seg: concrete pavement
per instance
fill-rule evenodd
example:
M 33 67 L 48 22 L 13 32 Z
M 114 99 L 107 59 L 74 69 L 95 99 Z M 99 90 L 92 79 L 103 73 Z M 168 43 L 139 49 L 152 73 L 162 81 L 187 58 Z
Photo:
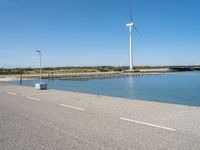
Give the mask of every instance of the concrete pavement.
M 186 150 L 196 150 L 200 149 L 200 108 L 196 107 L 157 103 L 144 101 L 132 100 L 102 96 L 77 93 L 58 91 L 54 90 L 38 91 L 33 88 L 4 84 L 0 84 L 0 149 L 4 150 L 21 149 L 35 150 L 46 149 L 50 150 L 71 149 L 90 150 L 98 149 L 113 150 L 117 149 L 144 150 L 173 150 L 177 149 Z

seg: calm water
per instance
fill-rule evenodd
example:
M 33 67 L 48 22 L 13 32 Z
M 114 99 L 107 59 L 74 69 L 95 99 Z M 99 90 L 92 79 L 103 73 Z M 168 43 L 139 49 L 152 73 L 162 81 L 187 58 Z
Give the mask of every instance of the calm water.
M 132 99 L 137 99 L 167 103 L 171 103 L 178 104 L 194 106 L 200 106 L 200 74 L 194 73 L 187 73 L 183 74 L 177 74 L 165 75 L 151 76 L 135 77 L 116 79 L 95 80 L 87 81 L 78 81 L 52 80 L 54 81 L 43 80 L 43 82 L 48 83 L 48 88 L 53 89 L 68 91 L 87 93 L 93 94 L 110 96 L 127 98 Z M 32 80 L 30 81 L 23 81 L 23 85 L 33 87 L 38 80 Z M 19 81 L 13 81 L 14 84 L 19 84 Z

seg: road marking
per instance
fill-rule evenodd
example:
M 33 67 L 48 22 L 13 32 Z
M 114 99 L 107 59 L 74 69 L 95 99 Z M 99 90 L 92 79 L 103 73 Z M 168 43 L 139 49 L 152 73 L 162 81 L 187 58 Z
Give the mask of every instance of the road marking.
M 58 104 L 63 107 L 79 110 L 82 111 L 85 111 L 85 109 L 72 106 L 63 104 Z
M 32 97 L 26 97 L 29 99 L 39 101 L 42 100 L 37 98 Z
M 8 92 L 8 94 L 13 95 L 17 96 L 16 95 L 18 94 L 12 92 Z
M 170 128 L 157 125 L 149 123 L 143 122 L 138 121 L 134 120 L 121 117 L 119 118 L 122 120 L 132 122 L 145 125 L 154 127 L 163 129 L 173 131 L 175 131 L 175 129 Z

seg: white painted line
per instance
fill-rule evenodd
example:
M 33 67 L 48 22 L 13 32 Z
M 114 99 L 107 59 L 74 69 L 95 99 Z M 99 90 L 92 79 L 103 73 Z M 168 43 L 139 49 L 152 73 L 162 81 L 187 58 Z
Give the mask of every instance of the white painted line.
M 42 100 L 37 98 L 32 97 L 26 97 L 29 99 L 39 101 Z
M 16 95 L 18 94 L 12 92 L 8 92 L 8 94 L 13 95 L 17 96 Z
M 82 111 L 85 111 L 85 109 L 72 106 L 63 104 L 58 104 L 63 107 L 79 110 Z
M 170 128 L 157 125 L 149 123 L 143 122 L 138 121 L 130 119 L 120 117 L 121 120 L 132 122 L 145 125 L 154 127 L 163 129 L 173 131 L 175 131 L 175 129 Z

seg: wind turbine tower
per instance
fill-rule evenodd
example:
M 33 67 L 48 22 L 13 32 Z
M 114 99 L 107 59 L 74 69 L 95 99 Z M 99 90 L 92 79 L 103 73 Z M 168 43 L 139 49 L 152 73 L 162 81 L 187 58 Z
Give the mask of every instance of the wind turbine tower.
M 138 32 L 139 32 L 137 28 L 133 22 L 132 12 L 131 7 L 130 1 L 129 1 L 130 15 L 130 23 L 126 24 L 126 25 L 129 29 L 130 40 L 129 38 L 130 42 L 129 40 L 130 43 L 130 69 L 128 70 L 133 71 L 133 63 L 132 48 L 132 37 L 133 29 L 134 29 Z
M 130 23 L 125 26 L 129 27 L 130 41 L 130 70 L 133 70 L 133 62 L 132 49 L 132 35 L 133 23 L 132 22 Z

